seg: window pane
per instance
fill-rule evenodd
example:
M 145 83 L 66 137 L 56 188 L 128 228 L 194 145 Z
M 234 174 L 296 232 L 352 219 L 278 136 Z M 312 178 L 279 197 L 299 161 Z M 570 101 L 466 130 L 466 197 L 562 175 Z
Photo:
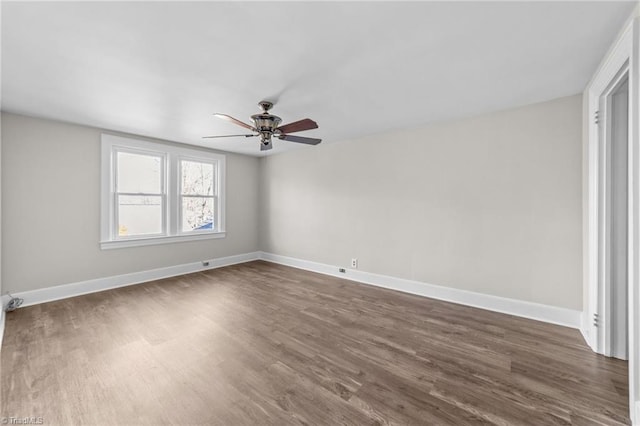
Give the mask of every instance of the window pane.
M 118 198 L 118 236 L 131 236 L 162 233 L 162 197 L 158 196 L 136 196 L 120 195 Z
M 181 161 L 182 184 L 181 188 L 182 194 L 195 195 L 214 195 L 214 165 L 210 163 L 206 163 L 191 161 Z
M 162 157 L 122 152 L 117 152 L 117 188 L 119 193 L 147 193 L 160 194 L 162 191 L 162 176 L 161 172 L 162 162 Z
M 182 200 L 182 231 L 187 232 L 197 230 L 211 230 L 215 229 L 214 216 L 214 198 L 196 197 L 184 197 Z

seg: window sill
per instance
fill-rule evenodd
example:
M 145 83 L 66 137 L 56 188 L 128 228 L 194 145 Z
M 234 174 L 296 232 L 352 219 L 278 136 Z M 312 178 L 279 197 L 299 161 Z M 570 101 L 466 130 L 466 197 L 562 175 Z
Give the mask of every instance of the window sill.
M 226 232 L 212 232 L 210 233 L 205 233 L 189 235 L 169 236 L 152 237 L 123 240 L 100 241 L 100 249 L 105 250 L 123 248 L 155 245 L 185 242 L 212 239 L 226 238 Z

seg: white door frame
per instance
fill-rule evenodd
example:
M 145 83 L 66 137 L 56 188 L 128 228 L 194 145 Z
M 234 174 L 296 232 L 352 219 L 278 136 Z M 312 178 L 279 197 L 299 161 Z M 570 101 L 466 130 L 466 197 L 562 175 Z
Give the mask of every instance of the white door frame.
M 600 100 L 612 87 L 612 82 L 627 70 L 629 82 L 628 213 L 628 250 L 629 374 L 629 402 L 630 416 L 635 425 L 640 423 L 640 380 L 637 376 L 640 372 L 640 324 L 639 320 L 640 308 L 640 130 L 640 16 L 628 22 L 586 90 L 588 115 L 584 118 L 588 121 L 587 207 L 586 216 L 588 235 L 585 242 L 587 251 L 586 279 L 589 302 L 583 318 L 582 331 L 592 349 L 600 354 L 611 354 L 610 338 L 607 334 L 609 315 L 607 308 L 609 290 L 607 240 L 605 230 L 609 222 L 606 206 L 607 192 L 606 156 L 607 148 L 604 135 L 598 122 L 607 118 L 607 112 L 601 110 Z
M 595 329 L 597 338 L 597 352 L 609 356 L 613 356 L 611 325 L 613 318 L 611 297 L 613 293 L 611 279 L 612 258 L 611 249 L 611 223 L 613 219 L 610 203 L 613 188 L 611 184 L 611 161 L 612 123 L 606 123 L 610 119 L 611 101 L 611 96 L 623 80 L 628 78 L 629 64 L 627 60 L 599 96 L 599 107 L 593 121 L 598 136 L 597 147 L 594 152 L 598 157 L 598 208 L 597 212 L 598 218 L 598 292 L 596 312 L 598 316 L 593 316 L 592 325 Z M 626 179 L 629 179 L 629 172 Z

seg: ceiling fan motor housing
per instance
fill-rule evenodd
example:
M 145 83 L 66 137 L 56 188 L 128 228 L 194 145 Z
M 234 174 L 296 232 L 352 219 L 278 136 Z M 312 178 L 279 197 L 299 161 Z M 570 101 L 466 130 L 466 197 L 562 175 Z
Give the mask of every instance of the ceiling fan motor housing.
M 256 114 L 251 116 L 255 127 L 260 134 L 263 143 L 267 143 L 271 141 L 271 136 L 275 133 L 277 128 L 281 122 L 281 118 L 267 113 L 260 114 Z

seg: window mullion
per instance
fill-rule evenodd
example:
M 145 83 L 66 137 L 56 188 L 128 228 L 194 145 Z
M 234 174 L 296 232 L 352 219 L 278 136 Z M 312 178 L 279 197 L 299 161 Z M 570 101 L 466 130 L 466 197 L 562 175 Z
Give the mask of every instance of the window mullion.
M 119 220 L 119 194 L 116 192 L 114 192 L 112 198 L 113 205 L 112 210 L 113 222 L 112 220 L 111 238 L 115 240 L 118 238 Z
M 178 235 L 179 223 L 180 218 L 179 209 L 179 181 L 178 158 L 174 155 L 168 155 L 167 162 L 167 177 L 166 182 L 168 186 L 166 204 L 165 202 L 167 217 L 168 229 L 169 235 Z
M 219 217 L 220 219 L 219 210 L 218 212 L 219 206 L 218 197 L 217 195 L 213 197 L 214 201 L 213 200 L 214 206 L 214 214 L 216 218 L 214 224 L 213 231 L 218 231 L 220 227 L 220 223 Z

